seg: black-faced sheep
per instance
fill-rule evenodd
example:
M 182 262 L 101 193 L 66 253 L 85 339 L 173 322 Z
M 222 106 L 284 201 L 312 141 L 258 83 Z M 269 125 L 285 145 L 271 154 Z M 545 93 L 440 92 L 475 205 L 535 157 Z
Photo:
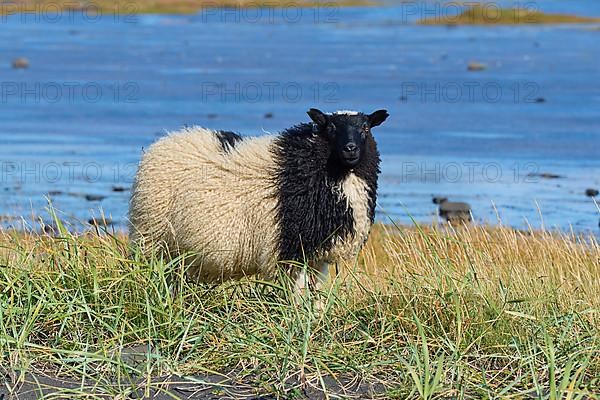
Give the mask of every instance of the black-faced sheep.
M 308 113 L 313 122 L 299 124 L 277 135 L 256 137 L 243 137 L 231 132 L 192 128 L 166 136 L 151 146 L 143 156 L 137 173 L 130 204 L 130 231 L 133 242 L 147 254 L 157 250 L 172 256 L 188 253 L 196 255 L 189 260 L 189 273 L 194 279 L 205 282 L 217 282 L 257 274 L 267 279 L 273 279 L 281 265 L 278 261 L 308 262 L 324 276 L 328 275 L 328 264 L 343 259 L 353 259 L 367 239 L 374 218 L 380 158 L 371 129 L 383 123 L 389 115 L 386 110 L 380 110 L 368 115 L 362 113 L 341 111 L 329 114 L 311 108 Z M 307 281 L 301 269 L 290 268 L 289 272 L 301 289 Z

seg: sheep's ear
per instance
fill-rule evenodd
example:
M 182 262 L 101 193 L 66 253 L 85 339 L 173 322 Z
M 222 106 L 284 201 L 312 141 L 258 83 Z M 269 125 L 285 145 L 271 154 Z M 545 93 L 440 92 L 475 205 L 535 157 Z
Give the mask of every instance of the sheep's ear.
M 376 111 L 369 115 L 369 119 L 371 127 L 375 127 L 380 125 L 381 124 L 389 117 L 389 113 L 387 112 L 388 111 L 383 109 L 381 110 Z
M 321 128 L 324 128 L 328 123 L 328 119 L 326 114 L 319 110 L 314 108 L 311 108 L 307 113 L 311 119 L 315 124 Z

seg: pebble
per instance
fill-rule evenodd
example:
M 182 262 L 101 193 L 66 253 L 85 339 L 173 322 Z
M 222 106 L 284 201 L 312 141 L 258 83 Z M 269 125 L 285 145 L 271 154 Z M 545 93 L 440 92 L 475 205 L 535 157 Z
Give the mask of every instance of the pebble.
M 470 62 L 468 65 L 467 70 L 470 71 L 483 71 L 487 69 L 487 65 L 482 63 L 474 62 Z
M 530 177 L 537 177 L 545 179 L 559 179 L 563 177 L 559 175 L 551 173 L 531 173 L 527 175 Z
M 110 219 L 98 219 L 92 218 L 88 220 L 88 222 L 89 224 L 95 226 L 104 227 L 108 226 L 113 225 L 113 221 Z
M 14 60 L 13 59 L 12 66 L 15 69 L 27 69 L 29 66 L 29 60 L 26 58 L 21 57 Z
M 84 198 L 88 201 L 100 201 L 106 198 L 106 196 L 100 195 L 90 194 L 86 194 Z

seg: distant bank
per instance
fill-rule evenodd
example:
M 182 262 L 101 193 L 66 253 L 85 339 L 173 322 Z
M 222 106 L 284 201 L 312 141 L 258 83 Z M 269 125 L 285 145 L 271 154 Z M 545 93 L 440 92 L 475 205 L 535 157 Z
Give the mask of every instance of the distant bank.
M 339 0 L 327 2 L 317 2 L 313 0 L 154 0 L 150 1 L 144 0 L 91 0 L 75 2 L 70 0 L 21 0 L 11 1 L 1 0 L 0 5 L 0 15 L 7 15 L 23 13 L 61 13 L 65 11 L 77 11 L 82 10 L 87 13 L 131 15 L 140 14 L 189 14 L 212 9 L 216 7 L 245 8 L 268 7 L 308 8 L 315 7 L 317 3 L 332 7 L 365 6 L 381 4 L 376 0 Z

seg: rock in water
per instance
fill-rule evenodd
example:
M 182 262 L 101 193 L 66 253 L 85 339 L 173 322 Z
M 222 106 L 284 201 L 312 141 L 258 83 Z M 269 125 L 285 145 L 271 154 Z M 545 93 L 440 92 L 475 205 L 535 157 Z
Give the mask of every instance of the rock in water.
M 25 58 L 18 58 L 14 60 L 13 59 L 12 66 L 15 69 L 27 69 L 29 66 L 29 60 Z
M 110 219 L 102 218 L 100 219 L 92 218 L 88 220 L 88 223 L 91 225 L 101 227 L 107 227 L 113 225 L 113 221 Z
M 433 197 L 432 201 L 434 204 L 438 204 L 438 205 L 443 203 L 444 202 L 448 201 L 447 197 L 438 196 L 434 196 L 436 197 Z
M 483 71 L 487 69 L 487 68 L 486 64 L 475 62 L 470 62 L 467 67 L 468 71 Z
M 91 194 L 86 194 L 85 197 L 86 200 L 91 202 L 96 201 L 102 201 L 107 196 Z
M 599 192 L 600 194 L 599 190 L 591 188 L 587 188 L 585 192 L 585 195 L 589 197 L 593 197 L 598 196 Z
M 472 221 L 471 211 L 471 207 L 468 203 L 460 202 L 451 202 L 444 198 L 435 198 L 434 201 L 439 201 L 439 215 L 443 218 L 448 222 L 453 223 L 468 223 Z
M 533 177 L 545 179 L 559 179 L 563 178 L 562 176 L 557 174 L 544 172 L 542 173 L 530 173 L 526 176 L 531 177 Z

